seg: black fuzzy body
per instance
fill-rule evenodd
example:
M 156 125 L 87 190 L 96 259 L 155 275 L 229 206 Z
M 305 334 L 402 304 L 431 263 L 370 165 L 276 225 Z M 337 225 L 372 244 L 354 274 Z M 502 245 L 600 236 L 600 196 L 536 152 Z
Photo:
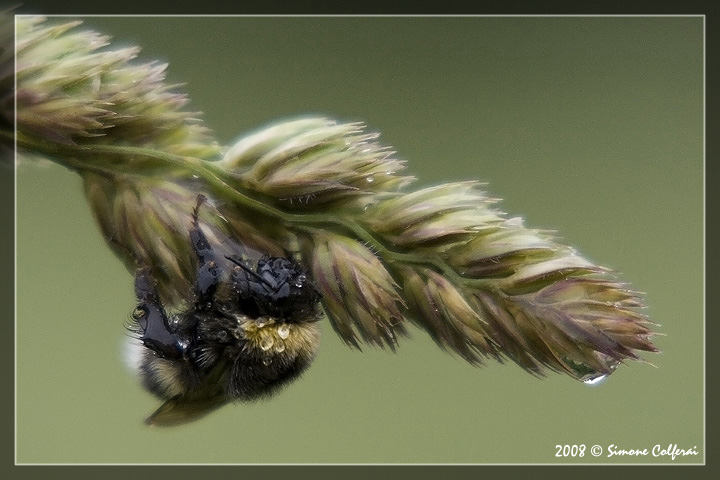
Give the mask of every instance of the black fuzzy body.
M 217 259 L 210 244 L 199 226 L 196 212 L 205 198 L 200 196 L 194 215 L 189 237 L 197 262 L 193 304 L 180 313 L 170 314 L 158 298 L 155 280 L 149 267 L 141 267 L 136 271 L 135 288 L 138 304 L 134 312 L 131 328 L 141 343 L 140 378 L 148 390 L 166 401 L 147 421 L 154 424 L 173 424 L 189 421 L 233 400 L 249 401 L 272 394 L 284 385 L 296 378 L 310 365 L 317 348 L 319 333 L 316 323 L 320 316 L 319 295 L 298 263 L 288 258 L 265 256 L 259 259 L 256 265 L 250 265 L 239 256 Z M 221 264 L 230 265 L 227 271 L 221 268 Z

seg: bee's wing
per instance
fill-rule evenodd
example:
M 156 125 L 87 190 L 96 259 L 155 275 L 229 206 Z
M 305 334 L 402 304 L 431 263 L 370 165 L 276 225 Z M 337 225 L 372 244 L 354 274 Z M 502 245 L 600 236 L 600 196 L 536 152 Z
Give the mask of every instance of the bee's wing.
M 213 396 L 202 398 L 188 399 L 174 398 L 166 401 L 154 412 L 145 420 L 145 423 L 152 426 L 173 426 L 191 422 L 200 418 L 223 406 L 227 403 L 227 399 L 223 396 Z

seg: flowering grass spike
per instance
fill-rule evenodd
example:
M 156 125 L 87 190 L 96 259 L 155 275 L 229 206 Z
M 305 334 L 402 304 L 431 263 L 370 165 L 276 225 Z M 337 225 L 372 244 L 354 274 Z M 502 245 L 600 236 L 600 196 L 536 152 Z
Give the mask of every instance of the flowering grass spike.
M 411 322 L 428 332 L 439 346 L 473 363 L 510 359 L 535 376 L 552 369 L 588 383 L 610 374 L 627 359 L 639 360 L 638 351 L 656 351 L 641 297 L 605 268 L 593 264 L 543 231 L 526 228 L 521 219 L 504 216 L 477 182 L 458 182 L 415 190 L 402 162 L 360 124 L 313 117 L 282 121 L 248 135 L 228 149 L 220 146 L 194 113 L 185 110 L 187 98 L 164 81 L 165 65 L 135 62 L 137 48 L 112 49 L 106 36 L 80 29 L 79 22 L 49 23 L 38 17 L 17 17 L 17 131 L 9 127 L 8 94 L 3 94 L 2 138 L 9 145 L 15 134 L 20 157 L 45 156 L 82 176 L 88 203 L 108 244 L 134 274 L 138 302 L 133 327 L 144 362 L 140 368 L 146 386 L 166 402 L 148 421 L 155 424 L 174 424 L 195 418 L 233 400 L 250 400 L 276 390 L 309 366 L 318 344 L 316 323 L 324 314 L 344 342 L 359 349 L 363 343 L 396 349 Z M 3 48 L 0 82 L 7 89 L 10 57 Z

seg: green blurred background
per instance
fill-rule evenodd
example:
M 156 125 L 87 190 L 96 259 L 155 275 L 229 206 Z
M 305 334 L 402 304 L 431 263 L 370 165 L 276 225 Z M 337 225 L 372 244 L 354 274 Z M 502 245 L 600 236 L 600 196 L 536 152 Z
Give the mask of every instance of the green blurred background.
M 141 422 L 159 403 L 140 387 L 123 362 L 124 326 L 134 305 L 131 276 L 105 246 L 82 195 L 79 177 L 51 163 L 24 163 L 17 170 L 17 460 L 22 463 L 558 463 L 671 463 L 670 457 L 611 457 L 555 458 L 556 445 L 579 444 L 632 449 L 672 444 L 698 450 L 699 456 L 679 458 L 673 463 L 704 461 L 703 332 L 703 18 L 697 17 L 254 18 L 85 18 L 85 25 L 114 36 L 115 45 L 141 45 L 141 58 L 169 62 L 169 82 L 186 82 L 192 108 L 200 111 L 221 142 L 230 143 L 249 130 L 288 117 L 315 112 L 349 121 L 364 121 L 404 158 L 421 186 L 461 179 L 481 179 L 506 213 L 523 216 L 530 227 L 557 229 L 562 239 L 596 262 L 622 272 L 622 278 L 647 293 L 648 313 L 666 336 L 655 339 L 663 354 L 644 356 L 660 368 L 634 362 L 594 388 L 557 374 L 538 381 L 513 364 L 474 368 L 438 349 L 423 332 L 415 329 L 396 354 L 367 347 L 362 353 L 346 348 L 325 323 L 321 352 L 308 374 L 270 401 L 227 407 L 194 424 L 170 429 L 146 428 Z

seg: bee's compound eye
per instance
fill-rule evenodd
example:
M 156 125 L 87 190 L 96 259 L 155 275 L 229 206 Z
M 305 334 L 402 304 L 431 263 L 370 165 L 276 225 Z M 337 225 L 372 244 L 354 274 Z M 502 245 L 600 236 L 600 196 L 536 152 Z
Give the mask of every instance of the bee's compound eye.
M 144 317 L 148 314 L 147 308 L 143 306 L 140 306 L 136 307 L 132 314 L 132 317 L 136 320 L 138 320 Z

